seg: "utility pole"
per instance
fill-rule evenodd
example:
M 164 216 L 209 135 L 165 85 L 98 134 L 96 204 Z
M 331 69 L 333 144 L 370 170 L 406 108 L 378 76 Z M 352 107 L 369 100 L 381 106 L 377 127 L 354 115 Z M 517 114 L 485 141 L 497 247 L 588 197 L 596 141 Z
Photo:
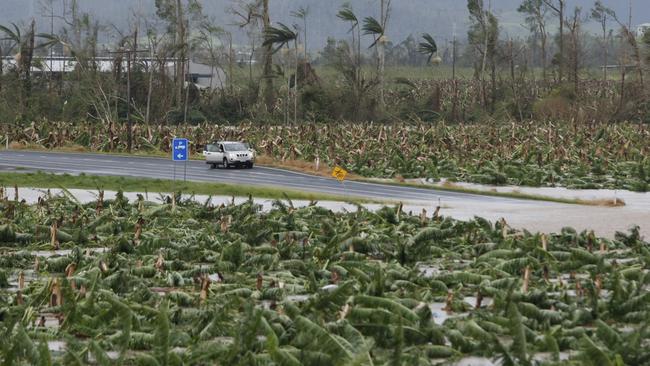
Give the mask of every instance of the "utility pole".
M 453 25 L 452 46 L 452 78 L 455 83 L 456 77 L 456 24 L 454 21 Z
M 273 54 L 272 56 L 273 47 L 270 43 L 264 47 L 263 55 L 264 59 L 263 71 L 264 87 L 263 97 L 268 112 L 271 112 L 275 103 L 275 95 L 273 79 Z M 263 12 L 262 17 L 264 29 L 264 32 L 268 31 L 271 26 L 269 0 L 262 0 Z
M 41 11 L 41 17 L 50 19 L 50 35 L 54 35 L 54 17 L 55 19 L 54 10 L 54 4 L 50 1 L 49 6 L 50 4 L 50 11 L 47 15 L 47 9 L 44 5 Z M 53 74 L 54 73 L 53 68 L 53 48 L 51 45 L 49 48 L 49 64 L 50 74 L 48 85 L 48 90 L 51 90 Z
M 122 49 L 117 51 L 109 52 L 111 54 L 118 54 L 125 55 L 127 59 L 127 125 L 127 150 L 129 154 L 132 152 L 133 138 L 132 134 L 133 130 L 133 125 L 131 117 L 131 98 L 132 100 L 131 91 L 131 69 L 132 57 L 137 58 L 137 52 L 147 52 L 146 50 L 140 51 L 133 49 Z M 133 36 L 137 37 L 137 30 Z
M 132 54 L 129 52 L 127 55 L 127 152 L 130 154 L 132 151 L 132 122 L 130 113 L 131 105 L 131 58 Z

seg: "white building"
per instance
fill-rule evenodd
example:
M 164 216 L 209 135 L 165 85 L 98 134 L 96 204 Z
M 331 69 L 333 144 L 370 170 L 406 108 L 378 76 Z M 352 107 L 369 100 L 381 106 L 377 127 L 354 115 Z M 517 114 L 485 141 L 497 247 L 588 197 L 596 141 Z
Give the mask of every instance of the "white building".
M 187 75 L 187 82 L 192 82 L 198 89 L 222 89 L 226 84 L 226 73 L 220 68 L 193 62 L 190 62 L 189 69 L 189 75 Z M 69 57 L 35 57 L 31 69 L 32 75 L 49 74 L 56 74 L 61 75 L 73 72 L 77 67 L 78 63 L 76 59 Z M 92 66 L 100 72 L 108 73 L 113 72 L 115 65 L 113 58 L 99 57 L 93 60 Z M 7 74 L 13 71 L 16 67 L 17 62 L 15 57 L 2 57 L 3 73 Z M 142 64 L 147 70 L 155 62 L 159 61 L 148 58 L 138 58 L 138 63 Z M 168 75 L 175 76 L 175 71 L 174 62 L 170 60 L 165 62 L 165 66 L 167 69 Z M 122 60 L 122 71 L 126 72 L 127 62 Z
M 64 74 L 74 71 L 77 66 L 77 62 L 76 59 L 69 57 L 38 57 L 34 56 L 32 63 L 31 72 L 33 74 L 47 73 Z M 101 59 L 99 58 L 95 60 L 94 65 L 99 72 L 111 72 L 113 67 L 113 62 L 109 59 Z M 3 72 L 6 74 L 12 71 L 16 66 L 17 62 L 16 57 L 3 57 Z
M 198 89 L 220 89 L 225 87 L 226 83 L 226 73 L 220 68 L 198 63 L 191 61 L 189 65 L 189 73 L 186 82 L 192 82 Z M 173 64 L 167 65 L 168 75 L 172 76 L 176 76 L 176 70 Z
M 638 25 L 636 28 L 636 33 L 637 37 L 641 37 L 644 36 L 645 32 L 649 30 L 650 30 L 650 23 L 645 23 Z

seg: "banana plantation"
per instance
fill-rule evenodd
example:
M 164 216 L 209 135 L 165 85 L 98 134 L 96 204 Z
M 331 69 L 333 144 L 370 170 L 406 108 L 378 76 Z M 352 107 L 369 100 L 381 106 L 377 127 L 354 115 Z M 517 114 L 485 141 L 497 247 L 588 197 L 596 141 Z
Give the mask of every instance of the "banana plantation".
M 340 165 L 359 176 L 378 178 L 447 178 L 453 180 L 498 185 L 507 184 L 529 186 L 563 186 L 573 188 L 612 188 L 646 192 L 650 183 L 650 131 L 645 124 L 576 123 L 531 121 L 526 123 L 465 124 L 360 124 L 356 123 L 324 124 L 272 125 L 246 123 L 232 126 L 207 123 L 196 125 L 135 125 L 133 131 L 133 149 L 142 152 L 168 152 L 171 141 L 176 135 L 189 137 L 195 153 L 202 151 L 204 145 L 216 140 L 246 140 L 261 154 L 276 162 L 299 161 L 313 163 L 317 160 L 325 165 Z M 127 129 L 125 125 L 72 122 L 41 122 L 27 126 L 9 125 L 0 126 L 0 134 L 5 135 L 18 147 L 57 149 L 70 148 L 96 152 L 123 152 L 127 150 Z
M 567 228 L 552 236 L 512 230 L 505 221 L 491 223 L 479 218 L 464 223 L 435 214 L 403 212 L 400 204 L 373 212 L 360 207 L 354 212 L 336 213 L 314 205 L 297 209 L 290 200 L 277 200 L 267 212 L 254 202 L 218 206 L 176 193 L 157 204 L 141 198 L 130 203 L 121 193 L 113 200 L 105 200 L 100 191 L 95 202 L 82 204 L 69 194 L 55 196 L 44 193 L 36 205 L 5 197 L 0 202 L 0 362 L 5 365 L 411 365 L 453 364 L 470 359 L 502 365 L 650 365 L 650 245 L 640 239 L 637 227 L 610 240 Z M 1 196 L 12 196 L 5 188 Z

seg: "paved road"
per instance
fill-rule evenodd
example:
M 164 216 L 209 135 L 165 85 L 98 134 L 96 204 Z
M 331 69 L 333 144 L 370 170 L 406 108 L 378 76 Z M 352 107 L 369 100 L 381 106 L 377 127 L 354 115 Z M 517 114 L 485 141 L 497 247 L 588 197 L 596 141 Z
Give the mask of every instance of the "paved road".
M 530 204 L 530 201 L 425 189 L 348 181 L 345 186 L 333 179 L 321 177 L 274 168 L 256 167 L 252 170 L 244 169 L 210 169 L 208 165 L 201 161 L 189 161 L 186 168 L 187 180 L 199 182 L 212 182 L 270 187 L 285 189 L 373 199 L 410 201 L 433 204 L 439 200 L 444 203 L 461 201 L 465 204 L 474 202 L 479 203 L 491 203 Z M 0 151 L 0 170 L 19 167 L 24 169 L 59 173 L 139 177 L 169 179 L 173 178 L 174 164 L 168 159 L 79 153 L 32 152 L 20 150 L 14 151 Z M 184 170 L 183 163 L 176 163 L 176 179 L 183 179 Z M 550 203 L 536 202 L 540 206 Z

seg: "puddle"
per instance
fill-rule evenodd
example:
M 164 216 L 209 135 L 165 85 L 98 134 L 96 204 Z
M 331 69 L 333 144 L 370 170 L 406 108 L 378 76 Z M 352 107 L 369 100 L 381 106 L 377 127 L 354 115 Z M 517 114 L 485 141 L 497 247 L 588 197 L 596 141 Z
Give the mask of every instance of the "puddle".
M 616 328 L 619 332 L 626 333 L 630 333 L 638 330 L 637 329 L 637 328 L 631 325 L 623 325 L 625 326 L 616 327 Z
M 330 285 L 326 285 L 321 288 L 322 291 L 326 291 L 330 292 L 333 291 L 338 288 L 338 285 L 334 284 L 328 284 Z
M 464 357 L 451 365 L 458 366 L 501 366 L 504 364 L 498 360 L 494 360 L 483 357 L 470 356 L 470 357 Z M 541 352 L 533 355 L 532 359 L 534 363 L 541 363 L 552 362 L 553 356 L 550 352 Z M 559 360 L 563 362 L 568 361 L 571 356 L 571 352 L 559 352 Z
M 66 347 L 66 342 L 62 341 L 49 341 L 47 342 L 50 352 L 52 352 L 61 353 L 65 351 Z
M 441 270 L 438 266 L 428 265 L 420 265 L 422 266 L 418 266 L 418 271 L 419 269 L 421 275 L 426 278 L 431 278 L 437 276 L 441 274 Z
M 209 274 L 208 276 L 209 280 L 213 283 L 217 282 L 222 282 L 222 279 L 218 273 L 214 273 L 216 274 Z
M 217 337 L 212 339 L 214 342 L 222 344 L 229 345 L 234 343 L 234 339 L 233 337 L 221 336 L 222 337 Z
M 66 256 L 71 254 L 73 250 L 69 249 L 62 249 L 64 250 L 43 251 L 33 251 L 29 252 L 30 254 L 34 256 L 48 258 L 56 256 Z
M 447 319 L 452 318 L 461 317 L 465 317 L 469 315 L 469 313 L 458 313 L 452 312 L 450 313 L 445 310 L 446 304 L 444 303 L 430 303 L 429 307 L 431 311 L 434 322 L 438 325 L 442 325 Z
M 475 307 L 477 299 L 475 296 L 465 296 L 463 300 L 466 303 L 473 307 Z M 493 299 L 489 297 L 483 297 L 481 303 L 481 308 L 490 307 L 493 303 Z
M 537 353 L 533 355 L 533 361 L 540 362 L 540 363 L 547 362 L 552 362 L 553 357 L 552 353 L 548 352 L 540 352 L 542 353 Z M 571 352 L 560 352 L 559 355 L 559 360 L 561 361 L 565 361 L 569 360 L 571 356 Z
M 61 326 L 59 320 L 55 314 L 49 313 L 45 313 L 41 314 L 35 319 L 34 323 L 34 327 L 38 328 L 39 327 L 44 327 L 50 329 L 57 329 Z
M 630 222 L 642 223 L 648 222 L 650 202 L 650 194 L 634 194 L 628 197 L 624 195 L 617 196 L 627 201 L 627 206 L 615 208 L 574 205 L 567 206 L 562 204 L 536 201 L 504 201 L 496 205 L 491 199 L 479 200 L 469 197 L 440 197 L 433 193 L 430 202 L 404 200 L 404 212 L 419 212 L 423 209 L 431 210 L 437 198 L 446 200 L 438 203 L 443 207 L 443 215 L 460 220 L 471 220 L 477 215 L 494 222 L 504 217 L 513 228 L 538 232 L 560 232 L 563 227 L 568 226 L 574 227 L 578 231 L 595 229 L 596 235 L 613 239 L 617 230 L 627 232 Z M 337 212 L 349 212 L 357 210 L 357 206 L 343 202 L 319 201 L 318 206 Z M 96 198 L 96 192 L 70 188 L 70 193 L 83 203 L 94 202 Z M 20 188 L 20 197 L 26 199 L 27 203 L 36 203 L 39 197 L 43 196 L 43 190 Z M 212 196 L 211 201 L 214 206 L 231 204 L 232 196 Z M 262 199 L 255 199 L 255 203 L 261 205 L 264 211 L 272 209 L 272 200 Z M 146 192 L 125 192 L 124 196 L 132 202 Z M 293 204 L 297 207 L 308 207 L 312 202 L 304 200 L 294 200 Z M 385 204 L 365 204 L 364 207 L 372 211 L 380 210 Z M 105 191 L 105 200 L 113 200 L 117 193 L 113 191 Z M 196 195 L 191 198 L 202 203 L 209 198 L 204 195 Z M 641 235 L 650 236 L 650 231 L 647 226 L 642 226 Z M 246 201 L 245 196 L 234 199 L 234 204 L 240 204 Z M 52 195 L 62 195 L 61 190 L 51 189 Z M 496 189 L 500 190 L 504 187 L 489 187 L 488 190 Z M 527 187 L 512 187 L 517 190 L 528 189 Z M 618 215 L 612 215 L 612 210 L 616 210 Z M 187 194 L 182 199 L 190 199 Z M 535 216 L 529 213 L 536 212 Z M 576 196 L 571 194 L 571 199 Z
M 157 294 L 162 297 L 163 297 L 170 293 L 178 290 L 177 288 L 165 287 L 153 287 L 149 288 L 150 291 Z
M 308 300 L 310 296 L 308 295 L 300 294 L 296 294 L 298 295 L 290 295 L 286 296 L 286 300 L 292 302 L 304 302 Z
M 55 256 L 66 256 L 72 254 L 72 249 L 62 249 L 60 250 L 54 250 L 48 251 L 44 250 L 40 251 L 29 251 L 28 253 L 34 256 L 48 258 Z M 108 248 L 104 247 L 102 248 L 87 248 L 83 249 L 84 253 L 88 252 L 93 253 L 105 253 L 111 250 Z
M 606 259 L 605 262 L 610 265 L 614 263 L 614 262 L 620 265 L 628 265 L 639 261 L 638 258 L 630 257 L 626 257 L 628 258 L 616 258 Z
M 482 357 L 466 357 L 461 359 L 452 365 L 457 366 L 501 366 L 502 363 L 490 360 L 490 359 Z
M 117 360 L 119 357 L 119 352 L 117 351 L 105 351 L 106 354 L 109 359 L 113 360 Z M 89 352 L 88 357 L 88 361 L 91 363 L 96 363 L 97 361 L 93 354 Z

